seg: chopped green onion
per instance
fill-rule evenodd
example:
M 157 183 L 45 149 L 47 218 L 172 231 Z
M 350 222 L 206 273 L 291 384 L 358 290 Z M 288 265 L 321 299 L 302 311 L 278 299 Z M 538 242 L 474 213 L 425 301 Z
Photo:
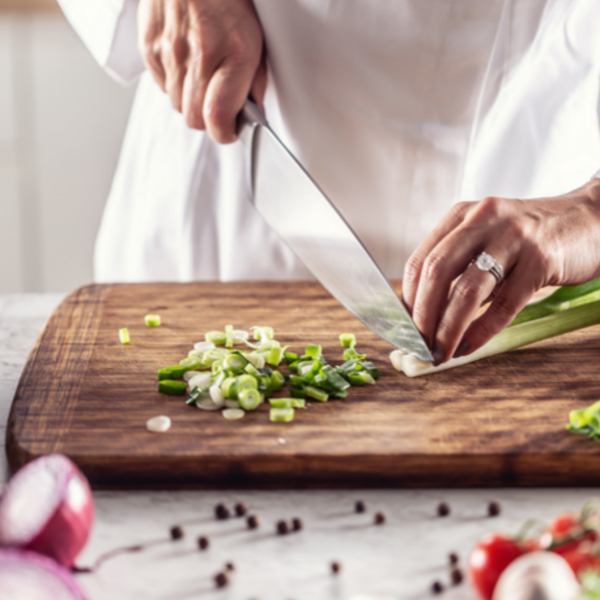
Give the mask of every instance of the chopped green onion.
M 321 355 L 322 353 L 322 349 L 321 345 L 316 345 L 310 344 L 306 346 L 305 351 L 305 356 L 312 358 L 318 359 Z
M 179 364 L 187 370 L 198 370 L 202 369 L 203 365 L 202 361 L 196 357 L 187 357 L 182 359 Z
M 158 380 L 175 379 L 182 379 L 187 370 L 185 367 L 178 365 L 173 365 L 162 368 L 157 371 Z
M 351 347 L 343 352 L 343 357 L 345 361 L 351 360 L 352 359 L 363 360 L 365 359 L 367 355 L 365 354 L 361 355 L 357 354 L 357 353 L 353 347 Z
M 346 390 L 351 384 L 347 381 L 330 366 L 326 365 L 322 370 L 322 372 L 325 376 L 326 380 L 332 388 L 333 387 L 336 391 L 341 391 Z
M 149 314 L 144 317 L 144 318 L 146 326 L 151 327 L 159 327 L 161 324 L 161 319 L 160 315 L 154 314 Z
M 246 355 L 247 360 L 257 369 L 264 368 L 265 364 L 265 357 L 260 354 L 256 352 L 252 352 Z
M 216 331 L 211 331 L 205 334 L 205 340 L 218 346 L 226 344 L 226 335 L 224 332 Z
M 233 377 L 226 377 L 221 384 L 221 391 L 225 398 L 234 400 L 238 398 L 235 391 L 235 387 L 236 379 Z
M 600 402 L 596 402 L 587 408 L 569 411 L 569 423 L 566 428 L 572 432 L 587 436 L 600 442 Z
M 294 418 L 294 408 L 270 408 L 269 415 L 270 421 L 275 422 L 291 422 Z
M 225 344 L 226 348 L 232 348 L 234 344 L 234 342 L 233 325 L 226 325 L 225 328 L 225 333 L 226 339 Z
M 292 408 L 292 398 L 273 398 L 269 400 L 271 408 Z
M 361 364 L 362 368 L 363 368 L 375 379 L 379 378 L 379 371 L 377 367 L 371 362 L 367 361 L 362 361 Z
M 255 340 L 264 341 L 268 340 L 272 340 L 274 336 L 274 331 L 272 327 L 266 326 L 254 326 L 250 328 L 253 332 L 253 336 Z
M 306 397 L 306 391 L 305 386 L 298 386 L 290 385 L 290 394 L 293 398 L 297 398 L 302 399 Z
M 298 372 L 298 367 L 301 362 L 302 362 L 301 359 L 297 359 L 299 360 L 294 361 L 291 363 L 289 363 L 289 367 L 290 371 L 295 373 Z
M 286 379 L 284 375 L 280 371 L 275 370 L 271 375 L 271 379 L 273 391 L 278 391 L 285 385 Z
M 326 392 L 313 386 L 308 385 L 310 386 L 306 386 L 305 391 L 306 395 L 311 397 L 321 402 L 326 402 L 329 396 Z
M 244 369 L 248 374 L 256 376 L 259 373 L 255 366 L 250 362 L 248 362 L 248 363 L 244 368 Z
M 352 348 L 354 347 L 356 343 L 356 339 L 354 334 L 350 333 L 342 333 L 339 337 L 340 343 L 342 347 L 348 348 Z
M 130 342 L 130 338 L 128 328 L 122 328 L 120 329 L 119 330 L 119 338 L 121 343 L 124 344 L 129 344 Z
M 356 386 L 367 385 L 374 385 L 375 381 L 371 375 L 366 371 L 360 371 L 358 372 L 353 372 L 348 374 L 348 379 L 351 385 Z
M 188 405 L 196 404 L 196 401 L 200 399 L 205 391 L 202 388 L 198 387 L 194 387 L 190 393 L 187 397 L 185 401 Z
M 250 388 L 246 388 L 238 392 L 238 400 L 239 404 L 243 409 L 248 411 L 255 410 L 261 403 L 261 396 L 257 389 Z
M 169 395 L 184 395 L 187 390 L 187 383 L 184 381 L 178 381 L 166 379 L 159 381 L 158 390 L 161 393 Z
M 238 396 L 241 391 L 248 389 L 258 390 L 258 383 L 257 378 L 251 375 L 247 374 L 248 375 L 241 375 L 236 378 L 234 383 L 236 392 L 237 392 Z
M 226 356 L 223 361 L 223 367 L 227 369 L 245 369 L 245 368 L 249 361 L 242 355 L 238 352 L 234 352 L 236 353 L 231 353 Z
M 291 398 L 291 407 L 294 408 L 305 408 L 306 404 L 305 399 L 301 398 Z
M 236 420 L 241 418 L 245 416 L 245 411 L 239 408 L 230 408 L 223 410 L 222 414 L 225 419 L 230 420 Z
M 266 362 L 274 366 L 278 366 L 283 358 L 284 353 L 283 349 L 279 346 L 273 346 L 270 350 Z
M 284 352 L 284 359 L 287 363 L 289 365 L 294 362 L 298 360 L 300 357 L 299 355 L 293 352 Z

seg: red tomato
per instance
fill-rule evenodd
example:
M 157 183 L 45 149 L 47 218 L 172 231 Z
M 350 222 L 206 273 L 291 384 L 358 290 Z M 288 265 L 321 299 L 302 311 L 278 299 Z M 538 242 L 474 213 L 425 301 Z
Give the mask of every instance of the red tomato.
M 568 513 L 557 516 L 548 527 L 548 531 L 552 534 L 554 538 L 559 538 L 568 535 L 572 530 L 580 527 L 577 513 Z
M 483 538 L 470 555 L 469 560 L 469 570 L 473 585 L 484 600 L 491 600 L 495 586 L 501 574 L 508 565 L 526 552 L 515 540 L 499 534 L 493 534 Z
M 579 548 L 562 554 L 563 557 L 569 565 L 577 577 L 584 572 L 589 570 L 593 570 L 600 573 L 600 556 L 594 555 Z M 591 549 L 588 545 L 588 550 Z
M 593 531 L 583 532 L 581 523 L 579 522 L 577 513 L 570 513 L 557 516 L 550 525 L 547 530 L 552 536 L 552 543 L 560 543 L 553 551 L 559 555 L 564 556 L 573 552 L 584 542 L 595 542 L 598 538 L 597 533 Z M 561 544 L 561 540 L 577 536 L 574 540 Z

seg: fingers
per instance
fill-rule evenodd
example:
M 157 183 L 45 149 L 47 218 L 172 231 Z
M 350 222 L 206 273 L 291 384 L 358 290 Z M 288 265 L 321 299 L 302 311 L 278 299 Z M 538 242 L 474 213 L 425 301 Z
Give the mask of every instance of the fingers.
M 407 262 L 404 272 L 402 288 L 402 297 L 411 311 L 414 306 L 422 272 L 425 262 L 435 248 L 450 232 L 454 230 L 462 223 L 469 208 L 473 203 L 462 202 L 455 205 L 411 256 Z
M 236 56 L 226 58 L 213 75 L 206 91 L 203 114 L 206 129 L 213 139 L 220 143 L 230 143 L 236 141 L 236 118 L 250 92 L 256 71 L 256 65 L 245 60 L 241 60 Z
M 539 281 L 540 270 L 536 268 L 534 262 L 516 264 L 509 277 L 500 288 L 497 294 L 485 312 L 468 327 L 464 335 L 464 343 L 460 355 L 469 354 L 476 350 L 509 325 L 521 309 L 525 306 L 537 289 L 542 287 Z
M 187 62 L 189 49 L 187 38 L 188 27 L 187 18 L 187 10 L 183 2 L 173 1 L 166 3 L 165 10 L 164 28 L 161 39 L 161 60 L 165 75 L 165 82 L 164 89 L 169 96 L 174 109 L 180 112 L 182 111 L 182 102 L 183 86 L 187 71 Z
M 480 308 L 498 286 L 497 280 L 491 272 L 482 270 L 475 264 L 470 264 L 458 280 L 444 309 L 435 333 L 435 340 L 433 352 L 436 362 L 441 362 L 450 358 L 455 354 L 467 329 L 475 318 Z M 486 247 L 486 252 L 497 260 L 506 273 L 510 273 L 516 254 L 512 253 L 508 244 L 499 244 Z M 484 321 L 483 326 L 473 332 L 473 338 L 469 337 L 466 343 L 461 346 L 457 354 L 462 354 L 475 349 L 474 344 L 485 336 L 484 330 L 490 322 Z M 507 285 L 509 294 L 513 293 L 513 285 L 508 283 L 512 280 L 512 274 L 507 281 L 502 283 L 492 304 L 500 298 L 506 298 L 505 291 Z M 503 318 L 508 318 L 505 313 L 501 313 Z M 508 309 L 509 305 L 505 304 L 504 308 Z
M 146 66 L 161 89 L 165 92 L 165 72 L 162 65 L 160 40 L 164 26 L 164 18 L 163 5 L 161 0 L 140 0 L 138 11 L 138 48 Z
M 146 65 L 161 88 L 168 94 L 175 109 L 183 113 L 189 127 L 206 130 L 218 143 L 235 142 L 237 116 L 250 92 L 261 105 L 266 87 L 266 74 L 262 31 L 251 0 L 225 0 L 198 2 L 190 0 L 140 0 L 138 11 L 139 46 Z

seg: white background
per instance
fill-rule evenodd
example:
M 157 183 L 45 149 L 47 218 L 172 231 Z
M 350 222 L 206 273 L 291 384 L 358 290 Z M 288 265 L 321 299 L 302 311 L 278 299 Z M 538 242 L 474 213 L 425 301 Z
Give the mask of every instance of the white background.
M 45 292 L 68 291 L 92 280 L 92 261 L 93 247 L 103 207 L 108 194 L 135 88 L 123 88 L 107 76 L 95 62 L 60 12 L 56 10 L 14 12 L 0 11 L 0 292 Z

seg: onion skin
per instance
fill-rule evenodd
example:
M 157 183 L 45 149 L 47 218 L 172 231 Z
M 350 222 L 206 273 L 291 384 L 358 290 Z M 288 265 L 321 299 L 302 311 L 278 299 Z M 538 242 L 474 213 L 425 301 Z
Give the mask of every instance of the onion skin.
M 94 516 L 94 504 L 90 487 L 85 477 L 72 461 L 63 455 L 53 454 L 38 458 L 22 468 L 14 475 L 13 479 L 18 478 L 21 473 L 37 464 L 38 469 L 42 460 L 52 464 L 53 469 L 60 469 L 64 476 L 61 486 L 59 501 L 54 511 L 42 526 L 40 530 L 29 539 L 22 542 L 19 547 L 51 557 L 64 567 L 69 568 L 73 567 L 75 559 L 85 544 L 90 534 Z M 21 493 L 36 496 L 36 491 L 34 483 L 25 489 L 21 486 Z M 40 496 L 37 501 L 40 505 L 48 500 Z M 2 501 L 0 498 L 0 511 Z M 7 486 L 11 485 L 10 481 Z
M 49 588 L 48 583 L 61 590 L 60 598 L 76 600 L 87 600 L 86 596 L 68 569 L 60 565 L 50 558 L 28 550 L 9 548 L 0 548 L 0 597 L 4 600 L 16 600 L 31 596 L 23 594 L 33 591 L 37 591 L 36 599 L 52 600 L 56 597 Z M 43 574 L 46 584 L 43 589 L 34 590 L 36 584 L 31 582 L 31 577 L 25 577 L 36 573 Z M 21 590 L 21 581 L 15 586 L 15 572 L 23 573 Z
M 89 536 L 94 518 L 94 506 L 91 492 L 88 482 L 80 471 L 73 465 L 74 472 L 72 477 L 79 477 L 88 497 L 82 507 L 75 511 L 68 501 L 63 501 L 41 531 L 25 548 L 54 558 L 57 562 L 66 567 L 71 568 L 74 564 L 75 559 L 85 544 Z
M 580 587 L 568 563 L 560 556 L 552 552 L 541 551 L 523 555 L 511 563 L 502 574 L 495 588 L 492 600 L 578 600 L 580 592 Z

